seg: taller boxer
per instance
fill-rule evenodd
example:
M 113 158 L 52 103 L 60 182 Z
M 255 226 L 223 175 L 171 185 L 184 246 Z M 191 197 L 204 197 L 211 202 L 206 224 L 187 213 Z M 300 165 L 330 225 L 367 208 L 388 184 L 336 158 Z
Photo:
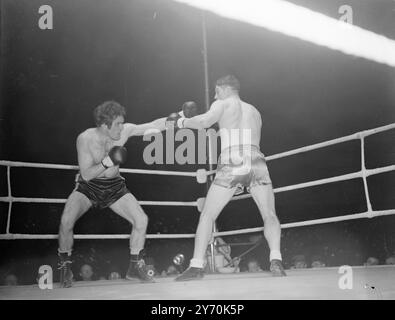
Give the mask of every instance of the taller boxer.
M 206 248 L 212 236 L 213 224 L 224 207 L 238 190 L 246 188 L 250 192 L 258 207 L 264 223 L 264 234 L 270 249 L 270 270 L 274 276 L 285 276 L 280 250 L 281 228 L 275 210 L 275 202 L 272 184 L 264 155 L 259 148 L 261 135 L 262 119 L 258 110 L 252 105 L 241 100 L 239 95 L 240 83 L 234 76 L 226 76 L 217 80 L 215 90 L 215 99 L 208 112 L 189 118 L 179 118 L 169 117 L 167 123 L 179 128 L 205 129 L 210 127 L 217 122 L 220 128 L 221 146 L 221 154 L 219 159 L 215 178 L 209 189 L 198 224 L 195 240 L 194 254 L 189 267 L 183 274 L 176 278 L 177 281 L 193 280 L 202 278 Z

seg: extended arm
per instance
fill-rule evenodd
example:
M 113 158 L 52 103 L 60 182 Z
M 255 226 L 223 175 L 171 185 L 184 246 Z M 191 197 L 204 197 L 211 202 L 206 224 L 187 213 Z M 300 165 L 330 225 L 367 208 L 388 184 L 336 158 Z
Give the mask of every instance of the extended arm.
M 183 127 L 185 128 L 200 129 L 207 128 L 211 127 L 214 123 L 218 122 L 222 115 L 224 110 L 224 102 L 220 100 L 216 100 L 218 101 L 213 102 L 211 106 L 209 111 L 203 114 L 198 115 L 194 117 L 185 119 L 183 121 Z
M 124 129 L 128 138 L 132 136 L 139 136 L 155 132 L 166 130 L 166 118 L 160 118 L 151 122 L 142 124 L 136 124 L 128 123 L 124 124 Z

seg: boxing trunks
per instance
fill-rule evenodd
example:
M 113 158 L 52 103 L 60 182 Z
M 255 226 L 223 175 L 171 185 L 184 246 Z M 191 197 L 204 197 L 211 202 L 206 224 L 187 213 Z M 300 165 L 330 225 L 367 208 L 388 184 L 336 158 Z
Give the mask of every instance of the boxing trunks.
M 94 207 L 101 209 L 108 207 L 125 195 L 125 194 L 130 193 L 126 186 L 124 177 L 118 176 L 111 178 L 97 178 L 87 181 L 82 178 L 80 174 L 77 174 L 76 181 L 76 187 L 75 191 L 77 191 L 85 195 L 91 202 Z
M 236 187 L 235 195 L 242 193 L 245 186 L 248 192 L 251 187 L 258 185 L 272 184 L 264 155 L 257 146 L 249 145 L 236 145 L 227 148 L 222 151 L 218 161 L 217 172 L 213 182 L 214 184 L 228 188 L 232 188 Z

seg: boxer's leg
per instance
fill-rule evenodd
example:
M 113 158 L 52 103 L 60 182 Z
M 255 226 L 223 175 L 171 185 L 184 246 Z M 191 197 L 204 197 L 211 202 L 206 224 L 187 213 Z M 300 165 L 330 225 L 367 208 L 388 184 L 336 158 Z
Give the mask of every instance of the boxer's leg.
M 194 279 L 201 278 L 202 274 L 205 253 L 209 242 L 212 236 L 213 225 L 222 210 L 232 197 L 237 187 L 229 188 L 223 187 L 218 185 L 212 184 L 209 189 L 199 221 L 196 234 L 195 241 L 194 254 L 190 264 L 190 268 L 186 270 L 183 274 L 176 278 L 177 281 L 193 280 Z
M 145 241 L 146 231 L 148 223 L 148 218 L 139 204 L 137 200 L 131 193 L 127 193 L 111 205 L 109 206 L 113 211 L 119 215 L 124 218 L 132 224 L 132 229 L 130 239 L 130 251 L 131 255 L 138 255 L 144 247 Z
M 205 252 L 206 252 L 208 244 L 212 236 L 213 225 L 216 220 L 218 216 L 225 206 L 230 200 L 234 193 L 236 188 L 227 188 L 213 184 L 212 184 L 208 192 L 200 218 L 196 233 L 193 259 L 201 261 L 204 261 Z
M 250 192 L 260 211 L 264 224 L 264 235 L 268 243 L 270 250 L 270 261 L 274 262 L 275 265 L 278 261 L 282 261 L 280 250 L 281 232 L 281 226 L 279 221 L 276 215 L 275 208 L 275 201 L 273 189 L 271 184 L 265 184 L 263 185 L 255 185 L 250 188 Z M 280 270 L 272 270 L 273 274 L 278 276 L 285 275 L 281 263 L 280 264 Z M 272 269 L 277 266 L 271 266 L 271 270 Z
M 71 253 L 73 246 L 73 230 L 75 223 L 92 205 L 89 199 L 83 194 L 77 191 L 73 191 L 69 197 L 65 205 L 61 219 L 59 230 L 59 252 L 64 252 Z
M 273 190 L 271 183 L 266 185 L 260 185 L 254 186 L 250 188 L 250 192 L 259 209 L 261 215 L 264 223 L 264 235 L 268 243 L 270 250 L 275 250 L 280 251 L 281 227 L 275 211 L 275 202 Z
M 130 238 L 130 262 L 126 277 L 128 279 L 136 278 L 137 277 L 144 281 L 153 281 L 154 272 L 147 267 L 140 255 L 140 251 L 144 248 L 148 218 L 136 199 L 131 193 L 127 193 L 111 205 L 110 208 L 116 213 L 127 220 L 132 224 L 132 230 Z
M 89 199 L 83 194 L 75 190 L 69 197 L 64 208 L 59 229 L 59 247 L 58 251 L 59 257 L 60 281 L 61 287 L 72 287 L 73 275 L 71 269 L 71 265 L 72 261 L 71 254 L 73 246 L 73 229 L 75 223 L 92 205 Z

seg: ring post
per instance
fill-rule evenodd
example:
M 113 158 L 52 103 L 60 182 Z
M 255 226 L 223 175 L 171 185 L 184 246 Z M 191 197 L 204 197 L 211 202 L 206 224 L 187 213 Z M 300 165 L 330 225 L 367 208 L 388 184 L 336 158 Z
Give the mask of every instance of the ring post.
M 11 171 L 10 173 L 11 167 L 9 166 L 7 166 L 7 182 L 8 194 L 9 202 L 7 219 L 6 232 L 7 236 L 10 232 L 10 222 L 12 209 L 12 205 L 13 199 L 12 201 L 11 183 L 11 176 L 10 178 Z
M 207 52 L 207 34 L 205 16 L 204 12 L 202 10 L 202 27 L 203 49 L 203 56 L 204 70 L 205 92 L 205 101 L 206 111 L 208 111 L 210 106 L 209 89 L 208 63 Z M 209 166 L 209 171 L 213 170 L 213 160 L 211 135 L 208 136 Z M 215 244 L 215 240 L 210 244 L 210 248 L 211 260 L 213 262 L 210 267 L 210 271 L 215 272 L 214 255 Z M 212 174 L 207 181 L 207 193 L 213 180 Z M 214 221 L 212 233 L 217 232 L 217 227 Z

